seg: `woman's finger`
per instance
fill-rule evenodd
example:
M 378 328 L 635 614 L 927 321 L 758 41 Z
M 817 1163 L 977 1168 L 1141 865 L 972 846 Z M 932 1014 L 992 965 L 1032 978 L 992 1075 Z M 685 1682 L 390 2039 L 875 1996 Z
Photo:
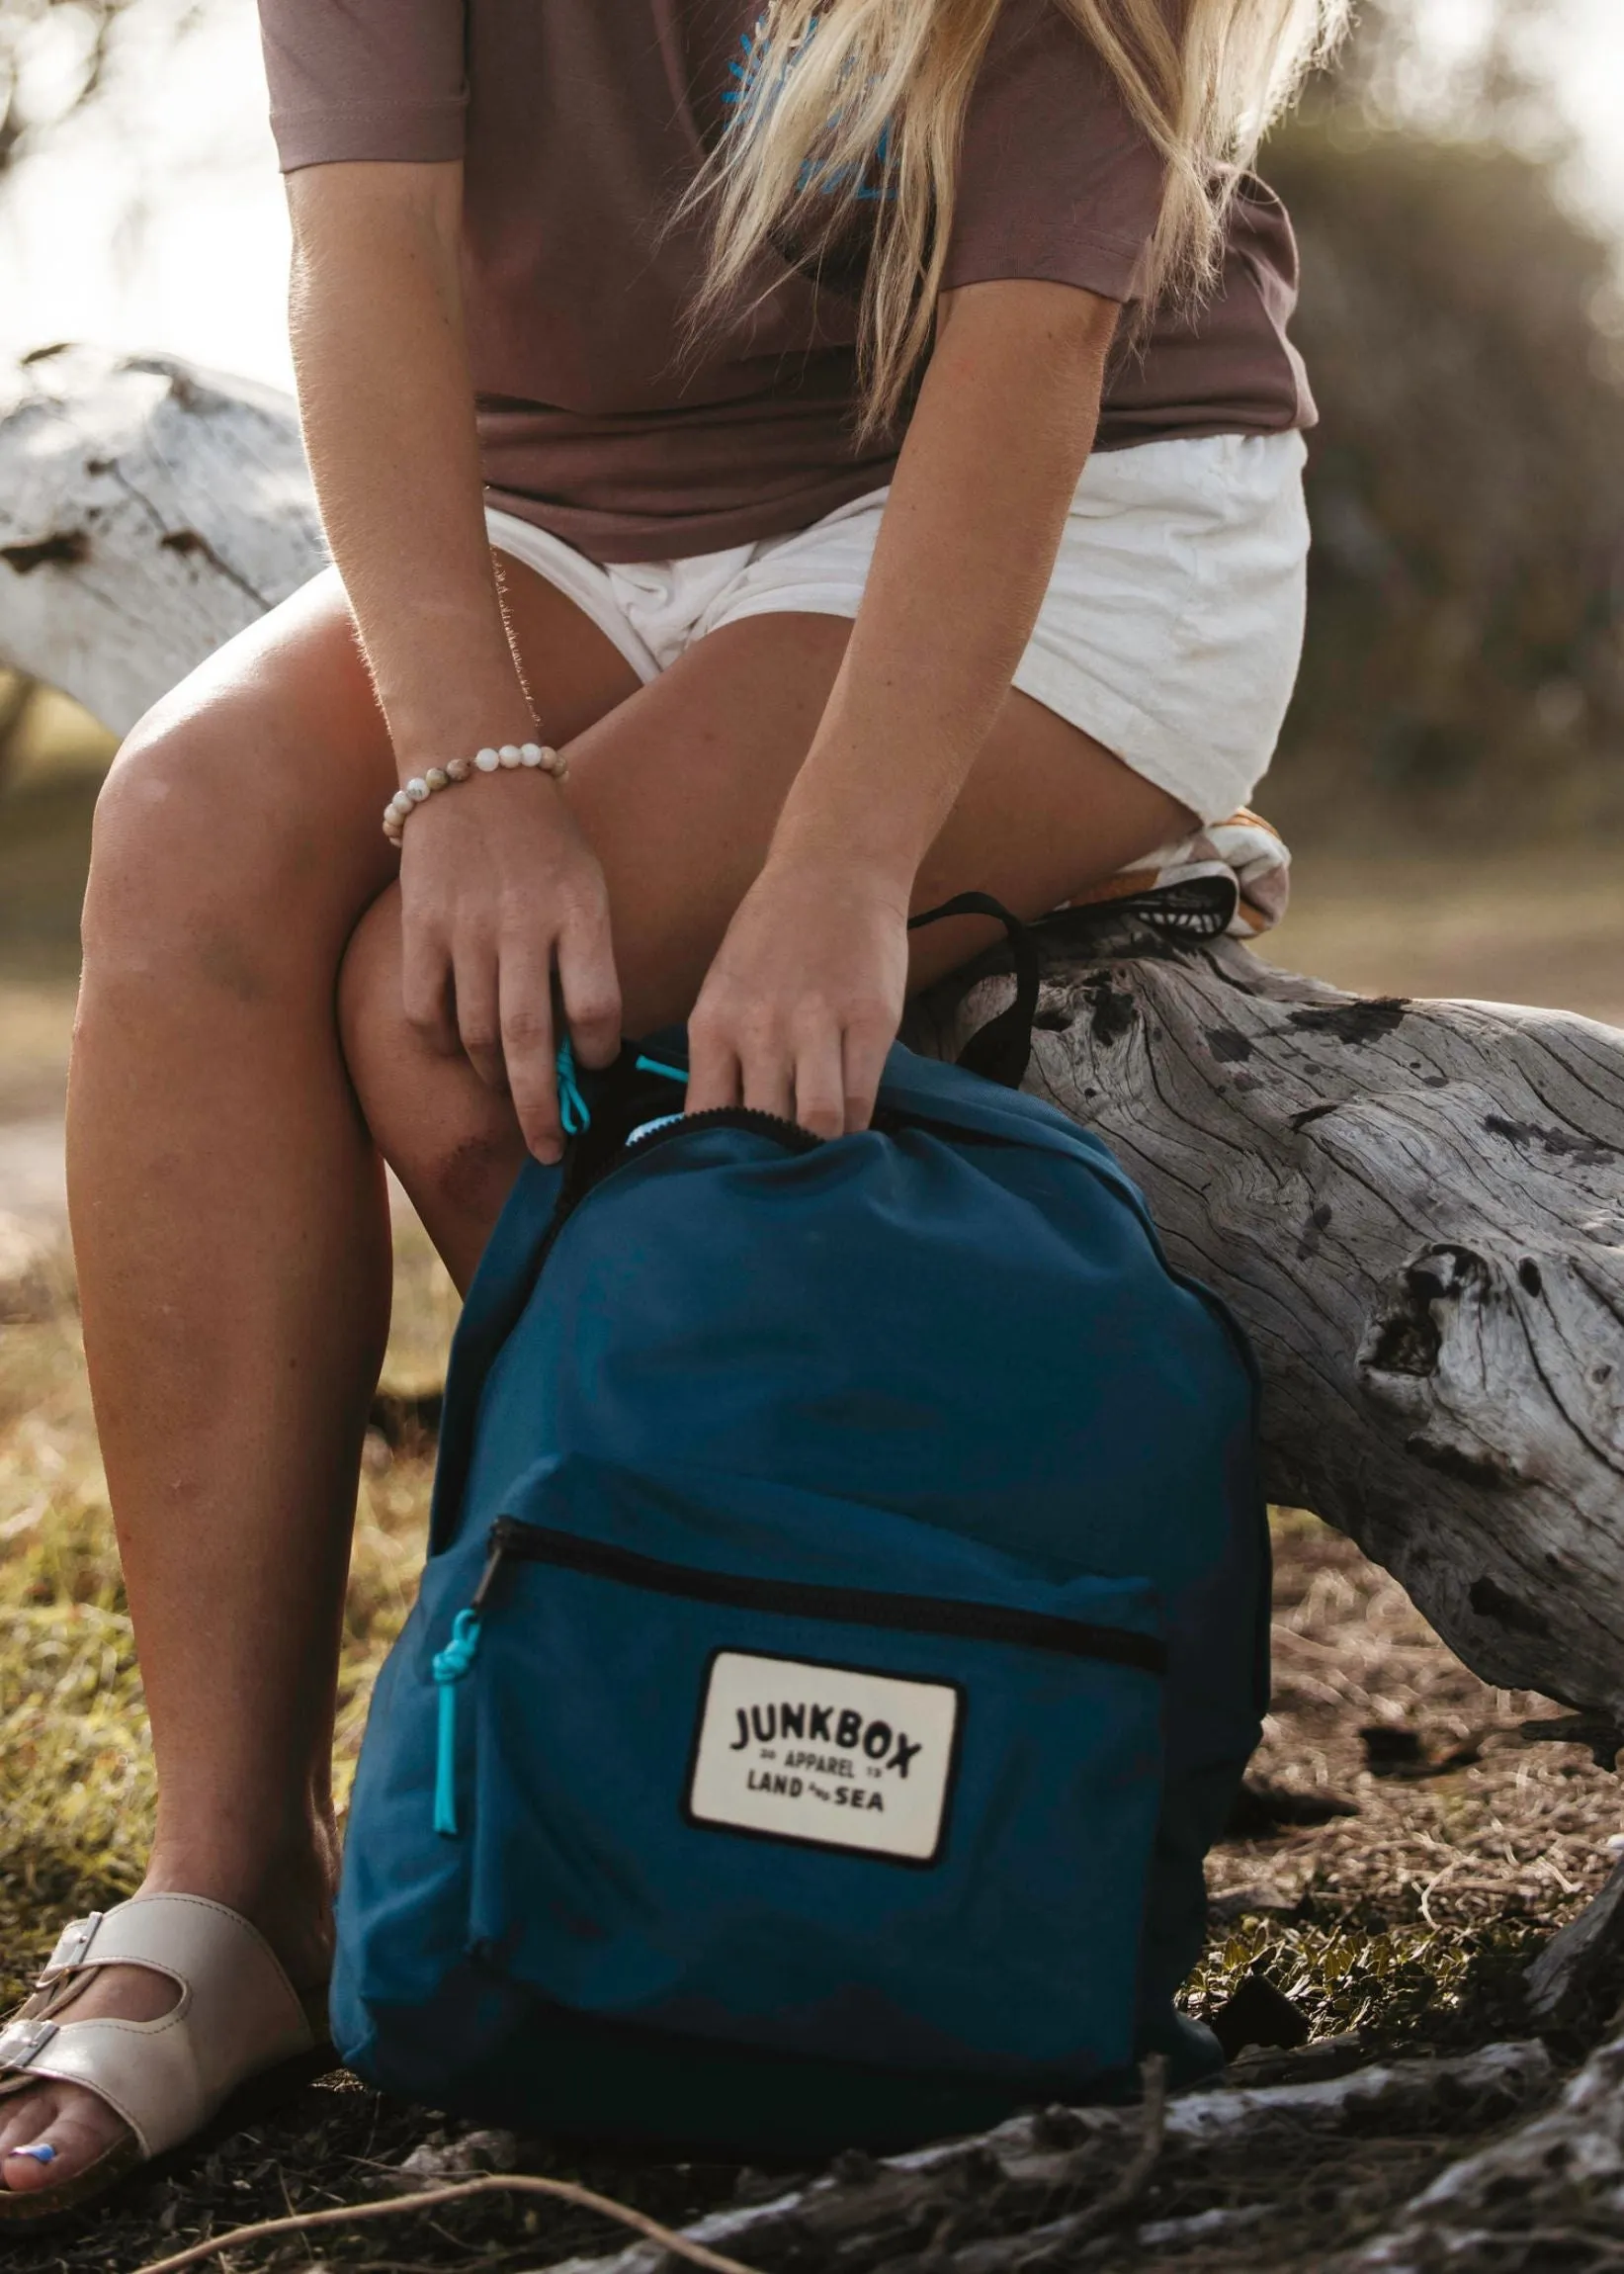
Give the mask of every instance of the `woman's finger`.
M 718 1022 L 706 1016 L 702 1006 L 690 1019 L 688 1028 L 690 1068 L 684 1110 L 691 1114 L 739 1104 L 742 1097 L 739 1060 L 730 1034 Z
M 557 970 L 564 1016 L 577 1060 L 586 1067 L 603 1068 L 612 1064 L 619 1053 L 622 1037 L 622 1002 L 607 909 L 601 907 L 588 915 L 574 917 L 564 925 L 557 944 Z
M 501 1042 L 498 970 L 494 947 L 470 942 L 456 952 L 454 970 L 456 1025 L 461 1047 L 482 1082 L 499 1093 L 506 1093 L 507 1082 Z
M 742 1102 L 746 1108 L 793 1121 L 796 1113 L 796 1054 L 787 1034 L 775 1021 L 771 1025 L 764 1019 L 747 1025 L 741 1035 L 738 1049 Z
M 849 1133 L 869 1128 L 896 1030 L 883 1011 L 855 1015 L 846 1027 L 842 1044 L 843 1076 L 843 1128 Z
M 462 1048 L 454 1007 L 451 959 L 446 944 L 436 932 L 402 915 L 401 957 L 402 1006 L 406 1019 L 430 1047 L 446 1056 L 456 1056 Z
M 841 1032 L 832 1016 L 824 1015 L 807 1022 L 796 1041 L 792 1118 L 805 1128 L 825 1139 L 838 1137 L 846 1128 L 846 1100 Z
M 552 951 L 550 942 L 507 943 L 502 952 L 499 973 L 500 1041 L 508 1088 L 527 1146 L 537 1159 L 553 1164 L 562 1155 L 562 1132 L 557 1093 L 556 1030 L 552 997 Z

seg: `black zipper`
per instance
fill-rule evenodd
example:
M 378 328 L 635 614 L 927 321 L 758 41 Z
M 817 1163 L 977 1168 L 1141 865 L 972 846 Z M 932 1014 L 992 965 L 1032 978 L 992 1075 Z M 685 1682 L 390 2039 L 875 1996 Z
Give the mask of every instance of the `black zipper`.
M 692 1114 L 680 1113 L 662 1118 L 659 1126 L 627 1141 L 626 1159 L 640 1158 L 664 1142 L 700 1130 L 719 1127 L 736 1128 L 772 1136 L 791 1153 L 803 1154 L 820 1149 L 825 1141 L 793 1120 L 760 1109 L 728 1106 L 713 1108 Z
M 470 1608 L 480 1613 L 506 1559 L 541 1563 L 652 1591 L 736 1608 L 962 1639 L 992 1641 L 1120 1664 L 1158 1676 L 1166 1672 L 1167 1651 L 1160 1639 L 1131 1630 L 1007 1607 L 698 1570 L 570 1533 L 501 1516 L 490 1529 L 487 1561 Z

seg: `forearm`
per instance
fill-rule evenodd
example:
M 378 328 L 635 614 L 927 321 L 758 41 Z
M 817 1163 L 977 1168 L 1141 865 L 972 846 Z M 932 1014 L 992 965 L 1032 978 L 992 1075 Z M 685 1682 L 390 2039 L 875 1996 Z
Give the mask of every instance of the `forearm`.
M 1072 493 L 1094 436 L 1105 356 L 1115 329 L 1116 309 L 1091 296 L 1054 285 L 968 287 L 942 326 L 892 486 L 867 586 L 840 673 L 775 834 L 773 858 L 859 861 L 904 898 L 998 715 L 1043 600 Z
M 472 742 L 525 741 L 532 715 L 508 639 L 487 542 L 461 303 L 458 244 L 461 167 L 370 164 L 311 168 L 289 178 L 294 234 L 291 322 L 305 442 L 326 529 L 403 772 L 438 756 L 465 754 Z

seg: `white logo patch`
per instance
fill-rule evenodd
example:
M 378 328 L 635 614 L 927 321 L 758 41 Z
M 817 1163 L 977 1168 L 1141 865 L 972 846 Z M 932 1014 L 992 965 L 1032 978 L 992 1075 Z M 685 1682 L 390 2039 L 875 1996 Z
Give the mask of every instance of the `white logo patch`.
M 687 1799 L 691 1820 L 804 1843 L 856 1850 L 915 1863 L 933 1862 L 941 1844 L 961 1705 L 957 1686 L 790 1659 L 723 1650 L 713 1658 L 701 1713 Z

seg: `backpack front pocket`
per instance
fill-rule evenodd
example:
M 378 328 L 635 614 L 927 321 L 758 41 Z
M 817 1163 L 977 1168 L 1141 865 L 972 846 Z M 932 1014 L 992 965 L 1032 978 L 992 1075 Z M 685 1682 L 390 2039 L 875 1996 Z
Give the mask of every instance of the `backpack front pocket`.
M 769 2051 L 916 2070 L 964 2070 L 1076 2085 L 1133 2059 L 1146 1880 L 1160 1798 L 1160 1642 L 1151 1592 L 1131 1580 L 1050 1579 L 992 1551 L 909 1520 L 732 1478 L 678 1491 L 589 1463 L 559 1463 L 497 1528 L 472 1626 L 467 1605 L 434 1653 L 470 1718 L 450 1740 L 456 1835 L 469 1849 L 470 1945 L 484 1965 L 573 2013 Z M 857 1568 L 877 1582 L 855 1589 L 825 1575 Z

